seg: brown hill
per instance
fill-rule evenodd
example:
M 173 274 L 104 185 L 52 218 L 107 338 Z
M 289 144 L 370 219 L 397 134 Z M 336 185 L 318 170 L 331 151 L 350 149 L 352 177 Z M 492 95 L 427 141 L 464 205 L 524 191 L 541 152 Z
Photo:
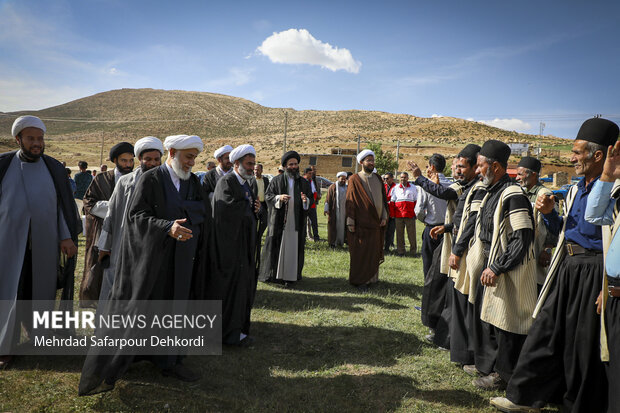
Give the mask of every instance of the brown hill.
M 295 110 L 288 108 L 269 108 L 241 98 L 203 92 L 171 91 L 147 89 L 121 89 L 98 94 L 39 111 L 0 113 L 0 152 L 14 148 L 15 144 L 10 136 L 10 128 L 14 118 L 22 114 L 32 114 L 43 118 L 49 131 L 47 152 L 71 165 L 82 159 L 97 165 L 101 157 L 105 159 L 108 150 L 114 143 L 125 140 L 132 142 L 144 136 L 151 135 L 163 138 L 168 135 L 184 133 L 201 136 L 205 142 L 206 150 L 199 160 L 202 164 L 210 157 L 214 149 L 224 144 L 252 143 L 256 147 L 259 157 L 270 171 L 274 168 L 282 151 L 285 113 L 288 117 L 287 138 L 288 147 L 307 153 L 328 153 L 331 147 L 356 148 L 357 136 L 361 136 L 362 148 L 367 141 L 381 142 L 386 150 L 394 151 L 398 140 L 401 145 L 402 163 L 406 158 L 421 161 L 434 151 L 453 156 L 466 143 L 497 139 L 507 142 L 540 143 L 543 148 L 567 151 L 571 141 L 553 137 L 545 137 L 541 140 L 536 136 L 507 131 L 479 123 L 455 118 L 423 118 L 410 115 L 358 110 L 337 111 Z M 559 159 L 550 158 L 545 161 L 563 170 L 565 156 L 561 152 Z

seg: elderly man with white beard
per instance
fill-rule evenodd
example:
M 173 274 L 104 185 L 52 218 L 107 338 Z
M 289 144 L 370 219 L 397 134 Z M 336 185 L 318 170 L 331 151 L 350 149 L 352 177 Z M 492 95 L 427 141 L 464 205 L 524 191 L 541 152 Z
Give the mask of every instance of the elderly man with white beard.
M 209 266 L 207 244 L 211 222 L 210 204 L 197 176 L 191 172 L 195 159 L 203 148 L 203 143 L 198 136 L 176 135 L 165 138 L 164 146 L 169 152 L 166 163 L 143 173 L 135 188 L 133 196 L 126 213 L 126 227 L 123 233 L 114 282 L 107 304 L 107 309 L 111 314 L 134 311 L 133 305 L 145 300 L 204 300 L 206 296 L 204 278 Z M 115 383 L 132 363 L 134 356 L 121 352 L 114 355 L 106 355 L 91 347 L 83 368 L 79 388 L 79 395 L 88 395 L 111 390 Z M 150 360 L 159 368 L 164 376 L 171 376 L 183 381 L 195 381 L 200 379 L 200 375 L 182 364 L 183 356 L 178 353 L 164 356 L 150 356 Z M 137 333 L 128 328 L 122 338 L 132 338 Z M 105 329 L 99 329 L 96 334 L 106 335 Z M 122 304 L 131 300 L 131 305 Z
M 250 335 L 250 316 L 256 289 L 255 263 L 256 225 L 261 204 L 252 184 L 256 155 L 254 148 L 247 144 L 239 146 L 230 152 L 230 161 L 234 163 L 233 173 L 227 174 L 218 181 L 213 194 L 214 231 L 215 237 L 213 246 L 216 270 L 210 275 L 207 289 L 210 300 L 222 300 L 222 334 L 223 342 L 230 345 L 249 346 L 254 340 Z

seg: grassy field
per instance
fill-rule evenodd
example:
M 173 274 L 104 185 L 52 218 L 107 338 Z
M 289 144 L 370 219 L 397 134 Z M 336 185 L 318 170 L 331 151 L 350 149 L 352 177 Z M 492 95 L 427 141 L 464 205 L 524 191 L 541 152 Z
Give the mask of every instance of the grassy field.
M 494 411 L 488 405 L 488 399 L 501 393 L 480 391 L 471 384 L 471 378 L 449 361 L 449 354 L 426 343 L 423 338 L 427 331 L 420 321 L 420 312 L 413 307 L 420 306 L 423 282 L 421 258 L 388 256 L 380 271 L 380 284 L 366 293 L 360 293 L 347 283 L 349 256 L 346 250 L 329 250 L 326 241 L 308 242 L 303 281 L 291 289 L 259 283 L 253 317 L 252 333 L 256 340 L 254 347 L 234 349 L 225 347 L 221 356 L 189 357 L 185 363 L 203 372 L 200 382 L 188 384 L 164 377 L 148 362 L 135 363 L 112 392 L 88 397 L 77 397 L 77 388 L 84 356 L 50 357 L 19 357 L 10 369 L 0 372 L 0 411 L 34 411 L 57 412 L 71 411 L 272 412 L 296 411 L 329 412 L 451 412 Z M 326 221 L 320 216 L 321 238 L 326 239 Z M 423 228 L 418 224 L 418 240 Z M 81 239 L 80 254 L 85 248 Z

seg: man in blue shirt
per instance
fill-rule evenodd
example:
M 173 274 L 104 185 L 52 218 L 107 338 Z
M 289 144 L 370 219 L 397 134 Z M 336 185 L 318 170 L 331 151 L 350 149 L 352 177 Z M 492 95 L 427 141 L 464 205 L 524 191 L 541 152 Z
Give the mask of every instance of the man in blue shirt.
M 601 118 L 591 118 L 583 123 L 574 142 L 571 159 L 577 174 L 585 176 L 578 184 L 570 189 L 567 195 L 566 217 L 563 221 L 555 212 L 553 196 L 541 195 L 536 202 L 536 207 L 548 222 L 550 230 L 554 233 L 553 227 L 562 227 L 554 255 L 534 313 L 535 320 L 529 331 L 506 391 L 506 398 L 493 398 L 490 403 L 501 411 L 536 411 L 548 403 L 562 404 L 567 411 L 605 411 L 607 396 L 606 378 L 599 347 L 600 321 L 595 304 L 601 288 L 603 273 L 603 252 L 601 228 L 584 220 L 587 199 L 603 170 L 608 146 L 617 142 L 619 130 L 615 123 Z
M 613 147 L 609 146 L 607 157 L 601 177 L 595 184 L 588 199 L 585 216 L 586 220 L 595 225 L 607 225 L 611 227 L 610 240 L 609 244 L 604 245 L 605 261 L 605 267 L 607 278 L 607 288 L 601 292 L 597 301 L 599 314 L 604 304 L 605 326 L 609 351 L 607 370 L 609 399 L 608 406 L 608 412 L 620 412 L 620 404 L 612 402 L 612 397 L 620 386 L 620 333 L 620 233 L 618 229 L 620 225 L 619 213 L 620 207 L 620 150 L 620 141 Z M 604 301 L 604 295 L 608 296 Z

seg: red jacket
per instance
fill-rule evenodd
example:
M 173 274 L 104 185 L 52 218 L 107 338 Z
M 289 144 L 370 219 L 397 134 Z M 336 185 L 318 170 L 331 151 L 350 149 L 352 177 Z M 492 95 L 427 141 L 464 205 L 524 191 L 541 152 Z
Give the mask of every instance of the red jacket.
M 391 186 L 388 188 L 387 184 L 383 184 L 385 189 L 388 202 L 389 212 L 389 217 L 393 219 L 396 215 L 396 210 L 395 203 L 391 201 L 391 195 L 392 189 L 397 185 L 393 182 Z
M 402 184 L 395 185 L 391 191 L 391 202 L 393 202 L 395 206 L 395 218 L 415 218 L 415 213 L 414 209 L 417 201 L 417 189 L 415 185 L 409 182 L 404 188 Z

